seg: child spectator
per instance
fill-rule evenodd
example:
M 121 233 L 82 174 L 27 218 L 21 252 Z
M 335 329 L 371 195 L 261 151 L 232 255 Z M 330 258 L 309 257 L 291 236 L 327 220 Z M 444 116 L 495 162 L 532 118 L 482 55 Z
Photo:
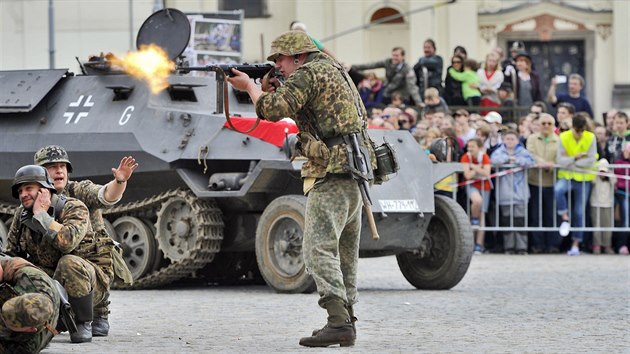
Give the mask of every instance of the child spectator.
M 444 137 L 450 139 L 451 142 L 454 142 L 453 146 L 455 146 L 457 154 L 458 158 L 459 157 L 463 151 L 465 144 L 462 139 L 456 136 L 455 128 L 451 127 L 445 126 L 440 129 L 443 138 Z M 446 116 L 451 119 L 450 120 L 452 123 L 453 119 L 453 118 L 449 116 Z
M 483 107 L 497 107 L 501 105 L 501 102 L 498 97 L 497 92 L 503 82 L 504 77 L 500 63 L 500 58 L 496 52 L 487 53 L 483 68 L 478 69 L 477 74 L 479 78 L 479 89 L 482 93 L 482 97 L 479 104 Z M 482 115 L 488 112 L 482 111 Z
M 396 91 L 392 93 L 391 98 L 391 102 L 388 106 L 388 108 L 397 108 L 401 110 L 401 111 L 405 109 L 406 107 L 405 103 L 404 102 L 403 97 L 401 93 L 397 91 Z
M 462 94 L 464 99 L 469 106 L 479 106 L 481 98 L 481 94 L 478 88 L 479 84 L 479 78 L 476 72 L 477 68 L 477 62 L 473 59 L 466 59 L 464 62 L 464 72 L 459 72 L 452 68 L 448 70 L 450 76 L 456 80 L 462 82 Z
M 414 130 L 413 136 L 420 145 L 424 145 L 424 140 L 429 127 L 428 123 L 425 121 L 421 121 L 416 124 L 415 132 Z
M 383 110 L 383 114 L 380 116 L 385 120 L 386 126 L 391 125 L 392 129 L 395 130 L 399 130 L 399 122 L 398 124 L 399 119 L 402 114 L 402 110 L 398 108 L 392 107 L 388 107 Z
M 473 129 L 477 129 L 478 128 L 480 124 L 478 123 L 482 120 L 482 116 L 480 114 L 476 113 L 470 113 L 470 115 L 468 119 L 468 121 L 470 125 Z
M 622 157 L 622 148 L 624 144 L 630 142 L 630 121 L 628 117 L 625 113 L 620 111 L 615 114 L 612 127 L 611 134 L 606 143 L 605 150 L 605 158 L 609 161 L 616 161 Z
M 616 176 L 625 176 L 625 178 L 618 178 L 616 191 L 615 192 L 615 197 L 620 207 L 621 222 L 624 227 L 628 227 L 630 224 L 629 214 L 630 200 L 630 143 L 626 143 L 622 151 L 622 157 L 618 160 L 614 161 L 614 165 L 621 165 L 613 169 Z M 620 248 L 619 251 L 620 254 L 629 254 L 628 245 L 628 233 L 622 233 L 619 239 Z
M 485 146 L 485 142 L 488 140 L 491 133 L 491 128 L 487 125 L 482 125 L 477 128 L 475 137 L 480 139 L 484 145 L 483 149 L 484 153 L 486 151 Z
M 365 107 L 368 109 L 376 107 L 379 107 L 383 105 L 383 84 L 381 79 L 380 81 L 374 72 L 370 72 L 365 75 L 365 79 L 361 81 L 358 86 L 358 90 Z
M 440 130 L 449 129 L 455 129 L 455 121 L 453 117 L 449 115 L 446 115 L 440 122 L 438 127 L 439 127 Z
M 507 82 L 503 82 L 499 88 L 497 94 L 499 99 L 501 103 L 501 107 L 508 108 L 512 108 L 515 106 L 514 97 L 511 84 Z M 507 122 L 514 122 L 514 113 L 512 109 L 503 110 L 503 116 Z
M 453 115 L 455 119 L 455 129 L 458 137 L 461 138 L 465 145 L 467 141 L 475 137 L 475 128 L 471 127 L 469 123 L 469 112 L 463 109 L 458 109 Z
M 441 136 L 441 134 L 440 130 L 434 127 L 430 127 L 425 135 L 423 144 L 421 144 L 421 147 L 423 151 L 425 151 L 427 155 L 430 154 L 430 146 L 433 141 Z
M 597 152 L 599 157 L 605 157 L 606 145 L 607 141 L 610 136 L 610 133 L 602 123 L 596 122 L 594 124 L 595 127 L 594 132 L 596 137 L 597 145 Z
M 572 120 L 575 113 L 575 109 L 573 105 L 569 103 L 563 102 L 558 105 L 556 113 L 558 125 L 558 129 L 557 134 L 572 129 Z
M 419 112 L 416 108 L 412 107 L 406 107 L 404 111 L 404 113 L 407 113 L 411 118 L 411 122 L 412 126 L 416 126 L 414 125 L 418 122 L 418 118 Z
M 500 133 L 502 130 L 502 116 L 497 112 L 492 111 L 485 116 L 483 120 L 490 128 L 490 134 L 488 138 L 484 143 L 484 146 L 487 154 L 491 155 L 493 151 L 499 147 L 502 142 L 502 138 Z
M 439 90 L 433 87 L 425 89 L 424 96 L 424 110 L 425 112 L 430 109 L 441 108 L 444 112 L 448 112 L 449 108 L 446 102 L 443 98 L 439 96 Z
M 403 112 L 399 115 L 398 122 L 399 130 L 405 130 L 411 132 L 412 126 L 412 120 L 413 118 L 408 113 L 404 112 Z
M 525 210 L 530 197 L 529 189 L 527 183 L 525 171 L 519 171 L 503 176 L 497 178 L 497 197 L 500 208 L 500 226 L 519 227 L 525 227 Z M 523 167 L 527 168 L 537 164 L 532 156 L 519 142 L 518 132 L 510 130 L 503 134 L 503 144 L 492 153 L 491 158 L 492 165 L 510 168 Z M 509 231 L 504 233 L 504 249 L 506 254 L 513 254 L 515 253 L 523 255 L 527 254 L 528 244 L 527 231 Z M 511 225 L 510 218 L 513 220 Z
M 488 178 L 491 172 L 491 162 L 489 156 L 482 151 L 483 145 L 482 141 L 476 137 L 467 142 L 467 153 L 463 155 L 460 161 L 463 165 L 464 177 L 466 181 L 471 180 L 482 179 L 467 185 L 466 187 L 468 198 L 471 203 L 471 208 L 470 212 L 471 218 L 471 225 L 476 226 L 485 226 L 485 214 L 488 210 L 490 199 L 491 184 Z M 485 235 L 483 230 L 479 229 L 476 231 L 474 252 L 480 254 L 485 252 L 484 242 Z
M 592 224 L 596 229 L 603 228 L 610 228 L 614 226 L 613 208 L 614 202 L 615 185 L 617 181 L 616 177 L 600 176 L 596 176 L 593 186 L 590 198 L 591 212 L 591 218 Z M 612 231 L 596 231 L 593 232 L 593 254 L 601 254 L 603 246 L 606 254 L 615 254 L 614 249 L 612 247 Z M 598 172 L 609 173 L 609 162 L 605 159 L 598 160 Z

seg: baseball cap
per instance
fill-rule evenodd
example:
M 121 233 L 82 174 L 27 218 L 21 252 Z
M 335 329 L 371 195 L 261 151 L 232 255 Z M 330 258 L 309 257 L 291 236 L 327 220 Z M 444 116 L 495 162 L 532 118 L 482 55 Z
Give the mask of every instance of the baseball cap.
M 483 118 L 484 120 L 485 121 L 489 123 L 496 123 L 501 124 L 502 122 L 502 117 L 499 113 L 495 111 L 491 111 Z
M 41 327 L 52 318 L 54 312 L 53 303 L 50 298 L 44 295 L 36 293 L 30 293 L 12 298 L 5 302 L 2 306 L 2 317 L 6 325 L 15 328 Z

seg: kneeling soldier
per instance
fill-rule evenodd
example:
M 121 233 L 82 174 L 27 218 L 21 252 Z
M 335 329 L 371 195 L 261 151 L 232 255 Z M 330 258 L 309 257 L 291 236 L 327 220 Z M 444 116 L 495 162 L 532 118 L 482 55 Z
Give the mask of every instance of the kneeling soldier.
M 56 145 L 50 145 L 41 148 L 34 154 L 34 163 L 46 168 L 51 177 L 57 193 L 80 200 L 88 207 L 90 214 L 90 221 L 95 234 L 96 246 L 99 257 L 95 259 L 95 263 L 107 274 L 112 282 L 117 278 L 121 281 L 128 284 L 132 284 L 132 276 L 122 257 L 122 250 L 114 247 L 114 242 L 106 229 L 101 209 L 110 207 L 120 201 L 127 186 L 127 182 L 138 165 L 133 157 L 122 157 L 118 168 L 112 168 L 114 179 L 105 185 L 96 184 L 89 180 L 75 181 L 69 181 L 69 174 L 74 172 L 67 152 L 63 147 Z M 92 336 L 107 336 L 110 328 L 108 319 L 109 309 L 109 291 L 105 296 L 105 301 L 94 308 L 94 320 L 92 324 Z
M 69 301 L 75 316 L 77 331 L 70 334 L 73 343 L 90 342 L 92 337 L 93 303 L 97 306 L 103 302 L 109 289 L 110 279 L 93 261 L 97 256 L 94 233 L 91 226 L 87 206 L 77 199 L 58 196 L 45 168 L 35 165 L 27 165 L 17 170 L 12 188 L 14 198 L 19 199 L 21 203 L 14 216 L 8 235 L 6 253 L 10 255 L 23 257 L 46 272 L 63 285 L 69 295 Z

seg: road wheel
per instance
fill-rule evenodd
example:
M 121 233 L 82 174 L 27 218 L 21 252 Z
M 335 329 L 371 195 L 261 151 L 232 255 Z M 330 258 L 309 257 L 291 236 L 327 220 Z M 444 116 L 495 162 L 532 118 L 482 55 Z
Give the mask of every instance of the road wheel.
M 306 197 L 297 195 L 288 195 L 277 198 L 266 207 L 258 223 L 256 235 L 256 247 L 255 247 L 257 263 L 262 276 L 267 284 L 277 292 L 286 293 L 311 293 L 317 288 L 311 276 L 306 273 L 302 252 L 303 231 L 305 220 Z
M 449 289 L 457 285 L 466 273 L 473 255 L 473 233 L 466 214 L 459 204 L 450 198 L 437 195 L 435 199 L 435 214 L 431 219 L 421 249 L 397 255 L 398 265 L 405 278 L 418 289 L 439 290 Z
M 121 244 L 123 251 L 123 257 L 135 281 L 152 271 L 155 263 L 155 259 L 158 249 L 157 243 L 154 235 L 150 228 L 141 220 L 135 217 L 124 216 L 115 220 L 112 225 L 115 231 L 114 235 L 114 239 Z

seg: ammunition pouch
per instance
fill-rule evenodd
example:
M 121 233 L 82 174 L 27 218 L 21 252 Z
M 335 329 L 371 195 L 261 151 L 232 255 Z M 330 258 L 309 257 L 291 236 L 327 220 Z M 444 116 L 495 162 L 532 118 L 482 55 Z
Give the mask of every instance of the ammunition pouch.
M 132 285 L 133 283 L 133 277 L 129 269 L 124 260 L 123 255 L 123 251 L 121 247 L 117 244 L 115 244 L 112 251 L 112 256 L 114 272 L 114 281 L 121 281 L 125 284 Z
M 95 232 L 93 242 L 81 244 L 77 248 L 74 254 L 91 262 L 97 266 L 108 279 L 102 279 L 107 281 L 105 285 L 111 284 L 117 278 L 128 284 L 132 283 L 132 276 L 122 257 L 122 251 L 111 238 L 103 228 Z
M 318 165 L 325 167 L 327 166 L 330 158 L 330 150 L 328 146 L 322 141 L 316 138 L 311 134 L 307 132 L 300 132 L 298 135 L 298 142 L 296 145 L 296 149 L 304 156 L 311 161 Z
M 390 178 L 388 176 L 392 174 L 397 173 L 400 167 L 397 160 L 394 148 L 388 143 L 386 142 L 381 145 L 374 147 L 375 155 L 377 163 L 377 168 L 374 172 L 375 178 L 375 183 L 380 184 L 388 180 Z

